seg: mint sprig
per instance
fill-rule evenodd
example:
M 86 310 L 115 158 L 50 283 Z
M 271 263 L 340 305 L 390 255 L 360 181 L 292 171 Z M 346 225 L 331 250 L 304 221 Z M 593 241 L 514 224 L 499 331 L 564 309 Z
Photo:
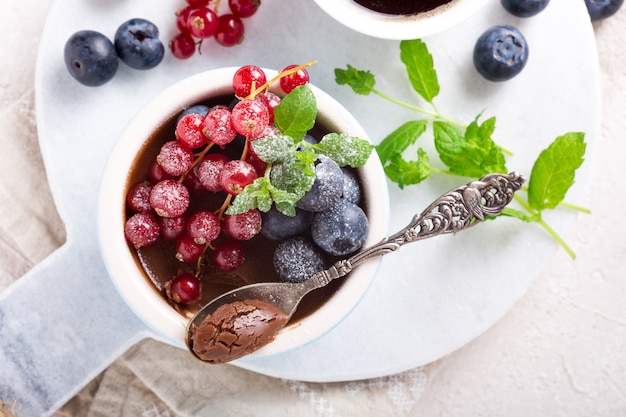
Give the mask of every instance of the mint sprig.
M 441 90 L 433 58 L 424 42 L 417 39 L 400 41 L 400 58 L 405 67 L 410 86 L 428 106 L 423 107 L 396 99 L 376 89 L 376 77 L 370 71 L 358 69 L 348 64 L 346 69 L 335 68 L 335 80 L 337 84 L 349 86 L 356 94 L 365 95 L 375 94 L 384 99 L 414 111 L 425 117 L 407 121 L 388 135 L 375 147 L 388 178 L 402 189 L 408 185 L 418 184 L 434 174 L 448 174 L 475 178 L 494 172 L 507 173 L 506 155 L 510 153 L 492 140 L 496 122 L 495 116 L 479 122 L 482 114 L 477 115 L 468 125 L 439 113 L 434 101 Z M 564 202 L 565 195 L 574 183 L 576 170 L 581 166 L 585 152 L 584 133 L 570 132 L 558 137 L 538 157 L 533 167 L 527 189 L 527 201 L 516 195 L 516 199 L 523 210 L 507 207 L 502 214 L 528 222 L 537 222 L 575 259 L 575 254 L 553 229 L 543 220 L 542 213 L 546 210 L 563 206 L 586 212 L 590 211 Z M 416 142 L 428 131 L 428 126 L 432 126 L 433 141 L 438 158 L 445 168 L 439 168 L 432 165 L 433 158 Z
M 355 168 L 365 164 L 375 146 L 363 139 L 343 133 L 327 133 L 318 143 L 312 144 L 302 139 L 315 124 L 317 113 L 316 97 L 308 84 L 296 88 L 282 99 L 280 104 L 274 108 L 274 119 L 276 128 L 281 132 L 277 135 L 272 135 L 249 142 L 255 154 L 267 164 L 265 174 L 244 188 L 242 192 L 235 197 L 226 211 L 226 214 L 239 214 L 256 208 L 266 213 L 273 205 L 282 213 L 294 217 L 296 204 L 312 186 L 315 180 L 315 164 L 320 153 L 332 159 L 341 167 L 348 166 Z

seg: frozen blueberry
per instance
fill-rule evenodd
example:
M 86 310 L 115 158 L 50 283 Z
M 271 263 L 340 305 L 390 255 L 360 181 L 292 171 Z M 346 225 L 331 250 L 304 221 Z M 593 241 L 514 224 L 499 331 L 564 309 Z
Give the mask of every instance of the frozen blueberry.
M 358 206 L 341 198 L 330 210 L 324 212 L 316 213 L 311 226 L 311 235 L 314 242 L 323 250 L 332 255 L 341 256 L 352 253 L 362 247 L 368 235 L 368 220 L 362 209 Z
M 114 38 L 114 42 L 117 53 L 122 61 L 131 67 L 140 70 L 151 69 L 158 65 L 162 60 L 164 56 L 164 46 L 159 37 L 159 31 L 156 25 L 147 20 L 139 18 L 134 18 L 123 23 L 117 30 Z
M 592 21 L 602 20 L 616 13 L 619 8 L 621 7 L 625 0 L 585 0 L 586 6 Z
M 519 30 L 514 27 L 507 25 L 499 25 L 490 28 L 483 33 L 476 42 L 473 54 L 473 58 L 474 64 L 478 72 L 486 79 L 492 81 L 505 81 L 514 77 L 522 71 L 528 61 L 529 49 L 526 40 Z
M 312 212 L 296 208 L 296 216 L 288 216 L 282 213 L 273 206 L 268 212 L 262 214 L 262 222 L 263 226 L 260 233 L 267 238 L 273 240 L 282 240 L 288 237 L 301 234 L 309 228 L 312 222 L 314 213 Z
M 273 259 L 274 267 L 281 280 L 288 282 L 303 282 L 316 272 L 326 269 L 328 267 L 328 263 L 322 251 L 311 242 L 308 238 L 301 236 L 295 236 L 287 239 L 281 242 L 275 250 Z
M 83 85 L 90 86 L 99 86 L 104 84 L 112 79 L 116 73 L 119 65 L 119 59 L 114 46 L 110 40 L 103 34 L 95 31 L 87 30 L 83 30 L 75 33 L 67 40 L 64 49 L 64 59 L 66 67 L 71 76 Z
M 340 167 L 331 159 L 323 155 L 319 155 L 319 161 L 315 167 L 316 178 L 311 188 L 296 204 L 297 207 L 309 211 L 318 212 L 327 210 L 340 198 L 343 191 L 343 174 Z
M 344 167 L 343 166 L 342 170 L 344 178 L 343 185 L 343 190 L 342 197 L 346 200 L 355 204 L 359 204 L 361 199 L 361 191 L 357 177 L 354 171 Z
M 501 0 L 501 3 L 506 10 L 510 13 L 517 17 L 523 17 L 521 18 L 531 17 L 537 14 L 543 10 L 548 4 L 550 0 Z

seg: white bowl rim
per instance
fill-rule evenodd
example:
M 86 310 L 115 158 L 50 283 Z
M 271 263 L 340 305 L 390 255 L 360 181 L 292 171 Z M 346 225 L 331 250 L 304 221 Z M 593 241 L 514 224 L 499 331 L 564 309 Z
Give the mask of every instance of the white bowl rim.
M 188 106 L 212 96 L 232 93 L 232 76 L 238 67 L 227 67 L 207 71 L 185 78 L 159 94 L 136 114 L 120 135 L 109 156 L 102 177 L 98 205 L 98 235 L 102 256 L 110 277 L 121 296 L 138 317 L 144 321 L 164 341 L 185 350 L 184 335 L 188 320 L 170 306 L 144 276 L 129 248 L 123 233 L 125 199 L 122 192 L 135 157 L 147 139 L 155 130 L 155 120 L 165 121 Z M 381 260 L 372 260 L 359 267 L 332 297 L 313 314 L 289 326 L 278 334 L 275 341 L 247 358 L 260 358 L 285 352 L 308 344 L 330 331 L 350 314 L 370 287 Z M 358 169 L 364 180 L 377 190 L 375 201 L 369 201 L 367 213 L 371 220 L 366 247 L 384 238 L 387 230 L 389 211 L 387 184 L 378 156 L 374 152 L 365 166 Z M 339 131 L 366 138 L 366 134 L 353 116 L 339 103 L 317 87 L 311 85 L 318 103 L 318 117 Z M 270 79 L 277 71 L 263 68 Z
M 397 40 L 422 38 L 442 32 L 459 24 L 471 16 L 490 0 L 454 0 L 432 11 L 409 16 L 389 15 L 370 10 L 360 5 L 353 0 L 314 0 L 320 8 L 337 21 L 349 28 L 358 32 L 381 39 Z

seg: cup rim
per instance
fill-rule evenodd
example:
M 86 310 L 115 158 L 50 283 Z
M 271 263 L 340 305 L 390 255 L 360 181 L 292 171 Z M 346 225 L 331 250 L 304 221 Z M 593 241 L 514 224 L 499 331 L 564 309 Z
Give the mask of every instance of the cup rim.
M 421 38 L 439 33 L 458 25 L 471 16 L 486 4 L 488 0 L 453 0 L 449 3 L 441 6 L 432 11 L 409 16 L 395 15 L 389 15 L 373 11 L 364 7 L 352 0 L 314 0 L 318 6 L 334 19 L 347 27 L 358 32 L 381 39 L 397 40 Z
M 169 119 L 186 107 L 210 97 L 232 93 L 232 76 L 239 67 L 225 67 L 200 73 L 181 80 L 159 94 L 136 114 L 120 134 L 107 160 L 100 185 L 98 208 L 98 237 L 103 260 L 110 277 L 119 293 L 134 313 L 165 342 L 187 350 L 184 339 L 186 325 L 189 319 L 176 311 L 155 289 L 141 270 L 124 236 L 124 216 L 126 204 L 124 195 L 132 165 L 144 144 L 161 123 Z M 288 326 L 279 333 L 274 342 L 241 360 L 265 357 L 285 352 L 309 344 L 338 325 L 352 311 L 370 287 L 380 263 L 380 258 L 363 264 L 351 274 L 333 296 L 312 314 Z M 366 212 L 371 222 L 366 247 L 385 237 L 389 213 L 389 202 L 385 175 L 376 153 L 372 152 L 368 162 L 358 170 L 366 187 L 378 190 L 375 199 L 370 199 Z M 315 86 L 311 85 L 318 104 L 318 119 L 335 130 L 366 138 L 366 134 L 354 117 L 337 101 Z M 276 71 L 263 68 L 269 79 L 275 75 Z

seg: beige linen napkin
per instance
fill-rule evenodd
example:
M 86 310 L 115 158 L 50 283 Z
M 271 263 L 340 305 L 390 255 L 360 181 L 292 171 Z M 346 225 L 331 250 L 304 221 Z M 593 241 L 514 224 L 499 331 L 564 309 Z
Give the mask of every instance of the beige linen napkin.
M 426 370 L 419 368 L 392 376 L 345 383 L 310 383 L 272 378 L 241 369 L 231 365 L 202 366 L 185 351 L 153 340 L 144 340 L 129 350 L 57 412 L 54 417 L 173 416 L 282 416 L 361 417 L 365 415 L 406 416 L 422 393 L 427 381 Z M 56 211 L 46 179 L 45 171 L 38 144 L 34 108 L 34 93 L 30 91 L 0 112 L 0 199 L 0 292 L 66 241 L 64 226 Z M 20 399 L 1 399 L 9 404 Z

